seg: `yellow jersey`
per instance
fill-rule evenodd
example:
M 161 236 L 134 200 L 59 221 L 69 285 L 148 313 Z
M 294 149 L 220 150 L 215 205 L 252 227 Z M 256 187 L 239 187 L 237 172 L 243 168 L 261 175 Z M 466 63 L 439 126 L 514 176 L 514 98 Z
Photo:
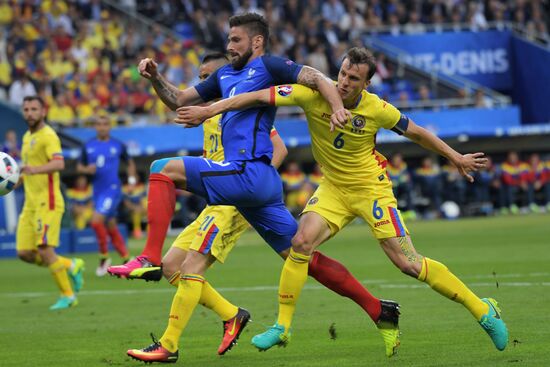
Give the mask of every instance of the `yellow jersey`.
M 47 174 L 24 175 L 23 179 L 25 198 L 24 210 L 64 210 L 64 201 L 60 189 L 60 178 L 59 171 Z M 47 125 L 32 134 L 29 130 L 23 135 L 22 156 L 23 165 L 34 166 L 40 166 L 45 164 L 54 159 L 63 159 L 60 140 L 56 133 L 50 126 Z
M 223 147 L 221 141 L 221 114 L 220 114 L 204 121 L 203 126 L 203 132 L 204 130 L 203 139 L 203 157 L 216 161 L 220 162 L 224 160 L 224 154 Z
M 391 129 L 398 123 L 401 117 L 399 110 L 376 95 L 363 91 L 355 107 L 351 108 L 352 120 L 342 129 L 338 128 L 334 131 L 330 132 L 330 119 L 332 112 L 329 105 L 319 92 L 298 84 L 271 87 L 271 104 L 278 106 L 298 105 L 305 111 L 312 142 L 312 150 L 315 160 L 319 163 L 325 178 L 340 187 L 346 186 L 352 188 L 371 186 L 385 179 L 387 159 L 375 149 L 376 133 L 380 128 Z
M 205 120 L 203 123 L 203 157 L 215 161 L 220 162 L 224 161 L 224 150 L 221 139 L 221 119 L 222 115 L 218 114 L 209 119 Z M 273 128 L 270 134 L 270 138 L 278 134 L 275 128 Z

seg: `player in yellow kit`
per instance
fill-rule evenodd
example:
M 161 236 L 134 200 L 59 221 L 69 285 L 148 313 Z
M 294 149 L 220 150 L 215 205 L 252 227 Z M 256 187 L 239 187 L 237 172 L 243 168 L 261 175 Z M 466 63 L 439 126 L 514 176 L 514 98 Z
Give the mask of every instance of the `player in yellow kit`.
M 303 211 L 298 231 L 292 241 L 292 249 L 282 271 L 279 289 L 279 315 L 277 323 L 265 332 L 252 338 L 252 343 L 262 351 L 278 344 L 286 344 L 290 335 L 290 328 L 296 302 L 307 277 L 309 257 L 318 246 L 333 236 L 359 215 L 366 221 L 388 257 L 402 272 L 428 284 L 433 289 L 442 295 L 465 306 L 489 335 L 498 350 L 504 350 L 508 340 L 508 331 L 500 316 L 496 302 L 492 299 L 480 299 L 444 265 L 417 253 L 399 211 L 386 170 L 387 159 L 375 150 L 375 136 L 380 128 L 390 129 L 407 137 L 417 143 L 448 158 L 469 181 L 474 181 L 469 173 L 485 166 L 486 160 L 481 153 L 461 155 L 444 142 L 403 115 L 393 106 L 365 90 L 375 70 L 374 58 L 366 49 L 352 48 L 345 54 L 338 78 L 338 90 L 346 108 L 352 113 L 351 121 L 343 128 L 336 128 L 331 116 L 330 107 L 318 92 L 300 85 L 285 85 L 250 93 L 242 94 L 206 107 L 183 107 L 179 109 L 176 121 L 193 126 L 205 117 L 230 110 L 246 108 L 257 104 L 288 105 L 298 105 L 304 109 L 311 135 L 313 155 L 322 168 L 325 178 Z
M 19 258 L 26 262 L 48 267 L 61 293 L 60 299 L 49 309 L 54 310 L 71 307 L 77 305 L 77 299 L 75 293 L 81 289 L 83 282 L 82 273 L 84 265 L 82 259 L 69 259 L 56 254 L 55 249 L 59 244 L 61 221 L 64 210 L 64 201 L 60 189 L 59 171 L 65 167 L 59 138 L 53 129 L 45 123 L 46 110 L 42 98 L 35 96 L 24 97 L 23 106 L 23 115 L 30 129 L 23 135 L 22 158 L 23 165 L 21 169 L 25 195 L 25 203 L 19 219 L 16 238 L 16 249 Z

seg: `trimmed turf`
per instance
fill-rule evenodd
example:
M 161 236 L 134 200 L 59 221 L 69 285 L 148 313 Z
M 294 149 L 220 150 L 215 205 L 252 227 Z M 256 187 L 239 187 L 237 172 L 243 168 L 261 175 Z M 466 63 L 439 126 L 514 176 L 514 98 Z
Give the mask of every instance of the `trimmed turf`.
M 485 334 L 466 310 L 432 291 L 420 283 L 401 274 L 386 258 L 364 225 L 350 226 L 321 248 L 325 253 L 342 261 L 376 296 L 399 301 L 402 308 L 402 343 L 398 356 L 389 360 L 385 358 L 382 340 L 369 318 L 353 303 L 326 290 L 310 279 L 301 297 L 295 319 L 292 340 L 288 347 L 259 353 L 249 344 L 250 338 L 274 322 L 277 304 L 276 289 L 282 262 L 253 232 L 248 233 L 241 239 L 225 265 L 216 265 L 206 276 L 229 300 L 251 311 L 254 322 L 241 334 L 240 344 L 224 357 L 215 355 L 222 333 L 222 323 L 209 311 L 199 306 L 181 340 L 179 365 L 192 366 L 420 366 L 545 366 L 550 360 L 550 215 L 533 215 L 453 221 L 413 222 L 407 223 L 418 251 L 444 263 L 480 296 L 492 296 L 499 301 L 510 332 L 510 344 L 504 352 L 498 352 Z M 76 308 L 52 313 L 48 308 L 56 299 L 55 287 L 47 270 L 12 260 L 1 260 L 0 303 L 0 342 L 2 353 L 0 366 L 136 366 L 141 364 L 128 358 L 125 353 L 128 348 L 142 348 L 150 343 L 149 333 L 154 332 L 159 338 L 164 329 L 174 289 L 165 282 L 154 283 L 95 277 L 96 256 L 84 255 L 87 264 L 86 283 Z M 131 243 L 132 252 L 138 253 L 143 241 Z M 329 330 L 333 324 L 336 338 L 332 339 Z

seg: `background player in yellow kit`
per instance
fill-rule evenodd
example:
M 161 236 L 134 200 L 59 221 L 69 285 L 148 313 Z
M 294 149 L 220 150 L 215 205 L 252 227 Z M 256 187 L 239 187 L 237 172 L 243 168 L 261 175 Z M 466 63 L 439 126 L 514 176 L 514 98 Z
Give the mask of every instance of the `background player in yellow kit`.
M 59 138 L 53 129 L 45 123 L 46 110 L 42 98 L 35 96 L 24 97 L 23 106 L 23 115 L 30 129 L 23 135 L 22 158 L 23 165 L 21 169 L 25 195 L 25 203 L 19 219 L 16 237 L 16 249 L 19 258 L 26 262 L 48 267 L 61 293 L 60 297 L 56 303 L 49 308 L 52 310 L 68 308 L 77 304 L 77 299 L 75 293 L 81 289 L 83 282 L 82 273 L 84 264 L 81 259 L 69 259 L 56 254 L 55 249 L 59 244 L 59 240 L 62 216 L 64 212 L 64 202 L 60 189 L 59 172 L 65 167 Z
M 491 299 L 480 299 L 442 264 L 417 253 L 399 211 L 386 170 L 387 159 L 375 150 L 375 136 L 380 128 L 390 129 L 407 137 L 417 143 L 448 158 L 469 181 L 474 182 L 469 173 L 485 166 L 486 160 L 481 153 L 461 155 L 441 140 L 400 113 L 396 108 L 365 90 L 375 71 L 375 62 L 370 52 L 361 48 L 352 48 L 345 54 L 338 78 L 338 90 L 346 108 L 352 113 L 352 120 L 343 129 L 334 127 L 329 106 L 318 92 L 300 85 L 284 85 L 240 95 L 216 103 L 208 107 L 183 107 L 179 109 L 176 121 L 192 126 L 208 116 L 235 109 L 243 109 L 257 104 L 288 105 L 298 105 L 305 110 L 311 135 L 313 155 L 322 168 L 325 178 L 304 209 L 298 231 L 292 241 L 293 245 L 282 271 L 279 289 L 279 317 L 277 323 L 267 331 L 253 338 L 252 343 L 261 350 L 287 342 L 296 302 L 307 277 L 309 257 L 318 246 L 333 236 L 359 215 L 366 221 L 388 257 L 402 272 L 430 285 L 438 293 L 466 307 L 492 339 L 497 349 L 502 350 L 506 347 L 508 339 L 507 329 L 499 314 L 499 310 L 495 301 Z

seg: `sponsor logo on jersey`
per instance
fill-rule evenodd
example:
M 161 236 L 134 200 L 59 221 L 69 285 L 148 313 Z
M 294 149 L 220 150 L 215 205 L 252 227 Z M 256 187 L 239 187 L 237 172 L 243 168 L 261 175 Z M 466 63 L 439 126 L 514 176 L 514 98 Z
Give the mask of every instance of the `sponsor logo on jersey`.
M 321 118 L 325 119 L 329 119 L 331 118 L 331 114 L 326 113 L 322 113 Z
M 222 75 L 220 78 L 220 80 L 222 80 L 226 78 L 230 77 L 230 75 Z
M 291 60 L 287 60 L 286 63 L 287 65 L 291 65 L 295 63 Z
M 292 86 L 288 85 L 277 86 L 277 92 L 280 96 L 285 97 L 291 94 L 293 90 Z
M 376 222 L 374 225 L 375 228 L 379 227 L 383 225 L 389 224 L 390 222 L 390 220 L 381 220 L 383 221 Z
M 315 205 L 319 201 L 317 197 L 313 197 L 308 201 L 308 205 Z
M 360 129 L 364 128 L 366 124 L 365 119 L 363 116 L 355 116 L 352 120 L 352 124 L 353 128 L 358 129 Z
M 249 68 L 248 74 L 249 79 L 251 77 L 255 74 L 256 70 L 252 68 L 250 70 Z

